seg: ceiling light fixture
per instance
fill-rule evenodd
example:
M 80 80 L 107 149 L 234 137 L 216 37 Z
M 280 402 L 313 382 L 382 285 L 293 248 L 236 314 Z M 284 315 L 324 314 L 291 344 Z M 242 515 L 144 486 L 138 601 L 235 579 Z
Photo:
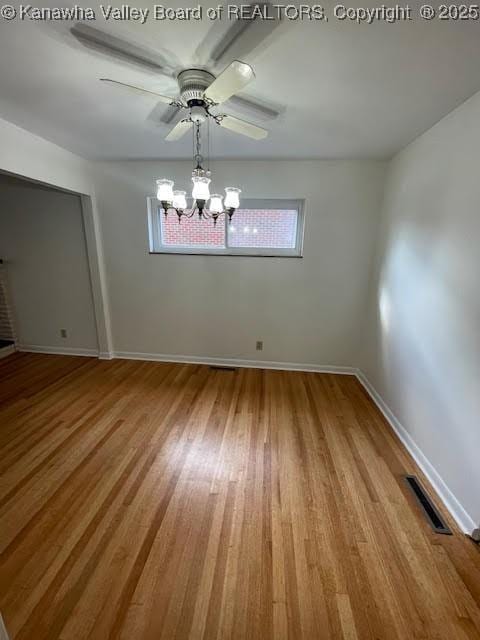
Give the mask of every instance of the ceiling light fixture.
M 203 168 L 202 164 L 204 159 L 201 153 L 201 142 L 200 133 L 201 119 L 195 119 L 195 148 L 194 159 L 196 165 L 192 173 L 193 186 L 191 195 L 193 200 L 191 209 L 188 208 L 185 190 L 174 190 L 174 181 L 166 178 L 161 178 L 156 181 L 157 189 L 157 198 L 160 202 L 166 219 L 171 209 L 177 213 L 179 224 L 183 217 L 190 218 L 198 211 L 199 219 L 212 219 L 215 226 L 218 219 L 222 214 L 228 217 L 229 225 L 235 211 L 239 206 L 241 189 L 234 187 L 225 187 L 225 197 L 219 194 L 210 194 L 211 172 Z M 208 209 L 206 206 L 208 199 L 209 203 Z

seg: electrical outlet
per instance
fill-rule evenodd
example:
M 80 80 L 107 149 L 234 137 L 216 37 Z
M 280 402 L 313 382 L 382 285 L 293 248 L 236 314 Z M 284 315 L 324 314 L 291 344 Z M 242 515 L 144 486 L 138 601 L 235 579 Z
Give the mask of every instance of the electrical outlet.
M 61 329 L 60 332 L 61 337 L 63 338 L 67 338 L 67 330 L 65 329 Z
M 256 344 L 256 350 L 258 351 L 262 351 L 263 349 L 263 341 L 257 341 Z

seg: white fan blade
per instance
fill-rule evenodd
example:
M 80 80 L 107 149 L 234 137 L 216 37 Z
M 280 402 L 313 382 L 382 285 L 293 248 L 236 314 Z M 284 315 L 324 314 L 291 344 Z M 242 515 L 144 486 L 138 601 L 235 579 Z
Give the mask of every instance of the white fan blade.
M 182 110 L 182 108 L 176 104 L 174 104 L 164 110 L 160 118 L 161 123 L 169 124 L 173 121 Z
M 221 19 L 215 21 L 203 40 L 197 48 L 196 55 L 202 60 L 208 61 L 211 67 L 221 67 L 227 64 L 232 60 L 245 58 L 249 60 L 271 44 L 277 28 L 282 22 L 278 6 L 264 1 L 249 3 L 241 3 L 241 15 L 229 16 L 226 10 Z
M 204 96 L 216 104 L 220 104 L 242 89 L 254 79 L 255 75 L 253 69 L 247 64 L 241 61 L 235 60 L 221 73 L 205 91 Z
M 235 132 L 257 140 L 263 139 L 268 135 L 268 131 L 258 126 L 230 115 L 224 115 L 219 122 L 220 126 L 221 126 Z
M 161 71 L 165 72 L 167 66 L 158 54 L 139 47 L 115 36 L 109 34 L 85 24 L 79 23 L 70 29 L 70 33 L 84 46 L 107 55 L 136 65 L 157 72 Z
M 168 134 L 165 139 L 167 141 L 175 141 L 179 139 L 192 127 L 193 123 L 191 120 L 185 119 L 177 123 L 173 129 Z
M 280 115 L 280 111 L 276 108 L 261 103 L 255 100 L 237 95 L 233 95 L 229 100 L 229 105 L 231 104 L 233 108 L 238 107 L 241 111 L 246 110 L 254 113 L 255 116 L 265 119 L 272 119 L 276 118 Z
M 115 84 L 125 88 L 132 91 L 139 93 L 148 94 L 154 96 L 158 100 L 167 104 L 175 103 L 175 98 L 172 98 L 148 89 L 143 88 L 110 79 L 106 78 L 99 79 L 103 82 Z

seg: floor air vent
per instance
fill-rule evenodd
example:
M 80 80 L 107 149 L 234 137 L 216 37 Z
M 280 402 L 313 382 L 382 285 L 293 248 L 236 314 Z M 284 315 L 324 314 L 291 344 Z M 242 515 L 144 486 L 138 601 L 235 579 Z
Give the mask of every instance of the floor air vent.
M 429 524 L 436 533 L 448 535 L 452 535 L 451 531 L 432 502 L 425 490 L 420 483 L 416 476 L 410 475 L 405 475 L 405 481 L 413 493 L 422 509 Z
M 235 367 L 216 365 L 212 365 L 211 364 L 210 369 L 215 370 L 232 371 L 236 371 L 236 369 Z

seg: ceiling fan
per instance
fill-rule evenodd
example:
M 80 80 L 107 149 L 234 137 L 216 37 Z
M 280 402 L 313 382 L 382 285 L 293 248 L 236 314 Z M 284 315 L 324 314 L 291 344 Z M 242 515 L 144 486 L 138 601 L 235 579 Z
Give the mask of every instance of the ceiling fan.
M 251 65 L 231 57 L 249 55 L 268 37 L 281 21 L 272 14 L 272 19 L 267 21 L 250 18 L 245 14 L 243 19 L 236 19 L 212 46 L 210 34 L 206 34 L 210 53 L 205 55 L 205 45 L 199 45 L 200 57 L 207 57 L 209 70 L 203 66 L 178 69 L 177 65 L 163 58 L 160 52 L 149 50 L 82 23 L 77 23 L 69 32 L 85 47 L 118 60 L 141 67 L 144 72 L 174 76 L 178 82 L 179 94 L 173 98 L 146 87 L 137 86 L 111 78 L 100 78 L 102 82 L 115 85 L 123 89 L 154 96 L 160 102 L 171 106 L 160 119 L 167 124 L 174 121 L 178 114 L 184 115 L 166 136 L 167 141 L 178 140 L 190 130 L 194 124 L 200 124 L 209 119 L 226 129 L 259 141 L 268 135 L 268 131 L 262 127 L 227 113 L 215 111 L 217 106 L 228 101 L 265 118 L 275 118 L 280 114 L 277 110 L 254 100 L 236 95 L 256 77 Z M 268 3 L 251 4 L 252 16 L 255 8 L 262 7 L 263 16 L 270 6 Z M 218 76 L 213 71 L 221 65 L 225 68 Z
M 160 101 L 188 112 L 185 117 L 176 124 L 166 137 L 166 141 L 174 141 L 180 139 L 196 123 L 202 123 L 209 117 L 221 126 L 235 132 L 257 140 L 264 138 L 268 135 L 268 130 L 231 115 L 222 113 L 213 113 L 211 109 L 224 102 L 248 84 L 255 76 L 252 67 L 246 63 L 235 60 L 217 78 L 209 72 L 201 69 L 188 69 L 181 71 L 177 78 L 179 86 L 180 96 L 174 98 L 114 80 L 102 78 L 103 82 L 113 83 L 135 91 L 150 93 L 156 96 Z

